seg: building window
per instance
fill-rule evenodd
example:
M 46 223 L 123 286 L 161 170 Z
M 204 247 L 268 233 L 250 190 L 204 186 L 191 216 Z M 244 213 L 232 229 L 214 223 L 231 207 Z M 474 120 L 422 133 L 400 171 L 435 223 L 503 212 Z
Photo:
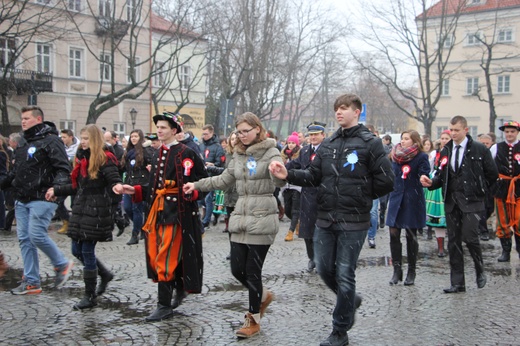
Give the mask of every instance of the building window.
M 110 54 L 101 53 L 100 58 L 100 79 L 104 81 L 110 81 L 112 80 L 111 67 L 111 58 Z
M 477 138 L 478 134 L 478 127 L 476 126 L 468 126 L 469 131 L 468 132 L 469 135 L 473 138 Z
M 72 11 L 81 12 L 81 0 L 68 0 L 68 9 Z
M 166 80 L 166 72 L 165 63 L 163 62 L 156 62 L 154 68 L 154 74 L 155 72 L 154 79 L 154 86 L 162 86 L 165 84 Z
M 513 30 L 509 28 L 507 29 L 502 29 L 498 31 L 498 35 L 497 40 L 499 43 L 508 43 L 513 42 Z
M 191 67 L 188 65 L 182 65 L 180 71 L 180 88 L 183 89 L 188 89 L 190 85 L 191 81 Z
M 83 74 L 83 68 L 82 70 L 83 62 L 83 50 L 74 48 L 69 49 L 69 73 L 70 77 L 80 78 L 84 77 Z
M 51 70 L 51 46 L 46 44 L 36 44 L 36 57 L 37 71 L 40 72 L 44 72 L 49 73 Z
M 137 7 L 137 0 L 126 0 L 127 20 L 128 21 L 133 23 L 135 22 Z
M 448 126 L 437 126 L 436 128 L 437 138 L 440 138 L 443 131 L 448 130 Z
M 0 68 L 3 68 L 10 64 L 14 67 L 14 61 L 12 61 L 14 58 L 16 48 L 16 44 L 15 39 L 10 38 L 0 37 Z
M 75 120 L 60 120 L 59 123 L 60 130 L 68 129 L 72 131 L 76 134 L 76 124 Z
M 473 77 L 471 78 L 467 78 L 466 83 L 466 95 L 477 95 L 479 91 L 479 78 L 477 77 Z
M 36 2 L 40 4 L 45 4 L 43 5 L 51 4 L 51 0 L 37 0 Z
M 118 135 L 120 140 L 125 136 L 126 132 L 126 124 L 124 123 L 114 123 L 114 124 L 113 128 L 115 133 Z
M 439 38 L 439 43 L 442 48 L 446 48 L 447 49 L 451 48 L 454 44 L 454 38 L 453 34 L 447 34 L 443 37 L 445 38 Z
M 498 76 L 497 83 L 497 93 L 509 93 L 510 91 L 510 77 L 509 75 L 506 75 L 502 76 Z
M 449 79 L 445 79 L 442 81 L 441 90 L 441 96 L 449 96 L 450 92 L 450 83 Z
M 137 57 L 133 60 L 135 61 L 134 66 L 132 71 L 130 61 L 131 60 L 127 60 L 128 65 L 127 68 L 127 82 L 130 83 L 132 82 L 131 78 L 133 75 L 134 79 L 134 80 L 139 81 L 140 79 L 140 58 L 137 58 Z
M 485 3 L 485 0 L 468 0 L 467 2 L 467 6 L 474 6 L 481 5 Z
M 112 13 L 112 1 L 114 0 L 99 0 L 99 16 L 104 17 L 111 17 Z
M 480 32 L 476 32 L 474 33 L 468 33 L 467 36 L 467 45 L 468 45 L 472 46 L 481 44 L 481 34 Z

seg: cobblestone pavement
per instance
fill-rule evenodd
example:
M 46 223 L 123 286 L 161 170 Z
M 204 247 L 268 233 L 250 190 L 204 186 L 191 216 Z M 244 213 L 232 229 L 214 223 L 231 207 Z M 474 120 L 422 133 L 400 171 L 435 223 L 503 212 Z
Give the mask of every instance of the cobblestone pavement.
M 11 269 L 0 282 L 0 345 L 271 345 L 317 345 L 331 332 L 331 313 L 336 299 L 315 273 L 308 273 L 304 242 L 301 238 L 288 243 L 283 240 L 289 224 L 286 219 L 274 244 L 271 248 L 264 267 L 264 284 L 276 294 L 277 299 L 271 305 L 261 323 L 261 335 L 240 342 L 233 334 L 241 325 L 247 306 L 247 293 L 231 275 L 226 257 L 229 250 L 228 237 L 222 223 L 208 231 L 204 241 L 204 289 L 202 294 L 189 296 L 175 312 L 174 318 L 156 323 L 145 323 L 143 319 L 156 307 L 156 286 L 145 277 L 143 244 L 128 246 L 129 229 L 120 237 L 109 243 L 100 243 L 97 247 L 97 255 L 117 275 L 105 295 L 98 300 L 98 307 L 87 311 L 74 311 L 72 307 L 82 295 L 83 285 L 80 266 L 77 261 L 71 278 L 62 290 L 52 290 L 53 271 L 47 258 L 40 252 L 43 294 L 31 296 L 12 296 L 9 291 L 21 277 L 22 262 L 15 233 L 0 232 L 0 246 Z M 436 257 L 436 241 L 421 238 L 417 280 L 415 286 L 388 285 L 393 270 L 389 265 L 388 230 L 378 230 L 377 249 L 369 249 L 366 243 L 362 251 L 357 272 L 357 290 L 365 298 L 357 313 L 356 324 L 349 333 L 350 345 L 520 345 L 520 307 L 516 302 L 520 285 L 520 261 L 515 251 L 509 264 L 495 261 L 500 253 L 498 238 L 483 243 L 488 282 L 484 289 L 476 289 L 472 259 L 465 253 L 467 293 L 446 295 L 441 290 L 449 285 L 449 259 Z M 71 258 L 69 238 L 55 233 L 60 224 L 52 224 L 50 233 L 62 250 Z

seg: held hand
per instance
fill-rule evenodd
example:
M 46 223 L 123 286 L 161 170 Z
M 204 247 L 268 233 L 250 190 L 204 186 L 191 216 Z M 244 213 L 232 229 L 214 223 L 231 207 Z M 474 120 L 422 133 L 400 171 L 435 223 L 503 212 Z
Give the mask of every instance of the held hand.
M 206 162 L 205 165 L 208 166 L 215 166 L 214 163 L 208 162 Z
M 125 185 L 122 185 L 122 193 L 131 195 L 134 194 L 135 194 L 135 188 L 132 186 L 127 184 L 123 184 Z
M 54 190 L 51 186 L 51 189 L 50 187 L 46 193 L 45 198 L 48 201 L 52 201 L 56 200 L 56 198 L 54 194 Z
M 288 174 L 287 170 L 283 164 L 283 163 L 276 161 L 272 161 L 269 166 L 270 171 L 276 178 L 284 180 L 286 179 Z
M 432 184 L 432 180 L 428 177 L 429 176 L 423 175 L 420 177 L 420 181 L 423 187 L 430 187 Z
M 152 167 L 151 164 L 148 164 L 146 167 L 146 169 L 150 172 Z
M 119 195 L 123 193 L 124 191 L 123 185 L 118 183 L 119 184 L 114 185 L 112 189 L 114 193 Z
M 194 185 L 194 183 L 187 183 L 183 185 L 183 192 L 186 194 L 190 194 L 195 190 Z

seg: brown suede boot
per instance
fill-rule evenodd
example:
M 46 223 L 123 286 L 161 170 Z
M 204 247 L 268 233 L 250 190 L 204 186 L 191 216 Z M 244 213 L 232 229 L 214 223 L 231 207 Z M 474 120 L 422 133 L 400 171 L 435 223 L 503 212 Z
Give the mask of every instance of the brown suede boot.
M 285 238 L 283 239 L 286 241 L 293 241 L 294 233 L 293 231 L 289 230 Z
M 0 278 L 3 277 L 3 276 L 8 269 L 8 266 L 6 262 L 5 261 L 3 254 L 0 251 Z
M 240 329 L 236 332 L 236 336 L 240 338 L 248 338 L 253 336 L 259 333 L 260 331 L 260 314 L 254 314 L 254 315 L 249 312 L 245 314 L 245 320 L 243 325 L 241 329 Z
M 67 234 L 69 221 L 63 220 L 63 224 L 61 228 L 57 231 L 57 233 L 62 234 Z
M 266 296 L 265 300 L 261 302 L 260 309 L 260 317 L 262 318 L 264 315 L 267 308 L 270 304 L 275 298 L 274 294 L 270 291 L 266 290 Z

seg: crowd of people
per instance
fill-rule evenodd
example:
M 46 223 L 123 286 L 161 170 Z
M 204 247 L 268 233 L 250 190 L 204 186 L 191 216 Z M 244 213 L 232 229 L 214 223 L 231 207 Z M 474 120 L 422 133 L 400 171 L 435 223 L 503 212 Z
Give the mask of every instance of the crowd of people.
M 153 116 L 156 132 L 146 134 L 137 128 L 124 138 L 93 125 L 87 125 L 79 131 L 79 138 L 70 130 L 58 131 L 53 123 L 44 121 L 44 111 L 36 106 L 23 107 L 21 117 L 22 133 L 9 135 L 9 141 L 0 146 L 0 202 L 5 208 L 0 214 L 0 228 L 10 230 L 14 217 L 24 266 L 22 283 L 10 291 L 15 295 L 42 293 L 39 271 L 38 248 L 50 259 L 56 273 L 54 287 L 59 288 L 67 282 L 74 264 L 48 235 L 48 227 L 54 214 L 62 220 L 62 227 L 58 232 L 71 238 L 71 253 L 83 265 L 84 297 L 72 307 L 81 310 L 94 307 L 115 276 L 94 251 L 98 242 L 111 241 L 116 227 L 120 236 L 128 225 L 133 225 L 128 246 L 144 241 L 148 278 L 157 283 L 157 308 L 144 320 L 152 322 L 170 318 L 187 295 L 201 292 L 203 281 L 203 235 L 223 215 L 230 242 L 229 260 L 232 274 L 248 291 L 248 306 L 242 327 L 235 332 L 238 338 L 249 338 L 259 333 L 261 320 L 276 295 L 262 282 L 262 270 L 279 229 L 279 221 L 286 215 L 291 223 L 284 241 L 291 241 L 297 236 L 304 239 L 309 272 L 316 272 L 337 297 L 332 316 L 332 332 L 320 345 L 347 345 L 356 310 L 363 300 L 356 292 L 355 273 L 358 258 L 366 238 L 369 248 L 374 248 L 377 229 L 389 226 L 389 248 L 393 269 L 390 285 L 415 285 L 419 252 L 419 237 L 426 227 L 426 239 L 437 239 L 438 257 L 444 257 L 447 237 L 451 284 L 444 293 L 458 293 L 466 291 L 462 242 L 466 244 L 474 264 L 477 288 L 483 288 L 487 282 L 480 243 L 489 239 L 488 221 L 496 213 L 496 235 L 503 246 L 498 262 L 509 262 L 514 240 L 520 256 L 519 204 L 520 165 L 519 122 L 508 121 L 499 126 L 506 140 L 497 144 L 495 134 L 484 134 L 475 139 L 470 136 L 467 119 L 455 115 L 438 139 L 434 140 L 413 130 L 403 130 L 399 143 L 392 144 L 390 135 L 380 138 L 374 126 L 359 124 L 362 101 L 355 94 L 343 94 L 335 100 L 334 109 L 339 128 L 327 138 L 325 124 L 315 121 L 307 126 L 307 135 L 295 131 L 280 144 L 254 114 L 248 112 L 235 117 L 235 129 L 228 137 L 219 139 L 212 125 L 203 126 L 201 143 L 197 144 L 192 133 L 183 131 L 183 120 L 180 115 L 167 112 Z M 400 234 L 403 228 L 406 236 L 407 274 L 403 282 L 403 252 Z M 9 268 L 0 251 L 0 276 Z M 65 199 L 71 195 L 71 212 L 66 208 Z

